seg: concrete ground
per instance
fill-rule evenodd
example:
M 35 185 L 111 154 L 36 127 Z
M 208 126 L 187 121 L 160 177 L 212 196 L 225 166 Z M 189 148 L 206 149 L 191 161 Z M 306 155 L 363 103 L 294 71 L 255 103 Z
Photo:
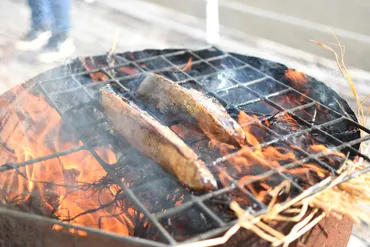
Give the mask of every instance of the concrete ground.
M 222 25 L 242 32 L 255 37 L 263 38 L 286 45 L 290 47 L 302 50 L 332 59 L 332 55 L 325 50 L 310 43 L 310 39 L 317 40 L 325 43 L 334 42 L 333 37 L 328 28 L 330 28 L 346 46 L 346 60 L 349 65 L 366 70 L 370 70 L 369 56 L 370 54 L 370 30 L 368 24 L 370 20 L 370 2 L 365 0 L 350 1 L 340 0 L 315 0 L 307 1 L 285 0 L 281 1 L 267 0 L 256 1 L 250 0 L 219 0 L 220 8 L 220 20 Z M 148 2 L 152 2 L 202 18 L 205 18 L 205 4 L 206 0 L 190 0 L 184 1 L 162 0 L 148 0 Z
M 307 73 L 327 83 L 349 102 L 355 108 L 355 102 L 346 82 L 340 77 L 331 53 L 309 42 L 309 38 L 329 44 L 334 39 L 327 27 L 331 29 L 346 46 L 346 54 L 345 59 L 349 66 L 351 74 L 356 83 L 360 98 L 370 94 L 370 29 L 368 28 L 370 19 L 370 2 L 366 0 L 347 1 L 341 0 L 315 0 L 307 1 L 285 0 L 280 1 L 272 0 L 219 0 L 220 23 L 219 40 L 216 45 L 223 49 L 271 59 Z M 115 32 L 119 29 L 117 51 L 135 50 L 146 48 L 165 48 L 172 47 L 201 48 L 207 46 L 206 0 L 108 0 L 98 0 L 89 5 L 81 0 L 74 0 L 72 12 L 73 28 L 72 32 L 77 48 L 77 56 L 94 55 L 104 53 L 111 47 Z M 14 42 L 27 29 L 29 12 L 24 0 L 0 0 L 0 93 L 32 77 L 37 74 L 64 62 L 49 64 L 40 64 L 35 61 L 35 53 L 22 53 L 14 50 Z M 354 247 L 367 246 L 365 239 L 370 239 L 370 235 L 356 233 L 359 237 L 353 236 L 349 246 Z M 215 27 L 215 23 L 211 21 L 211 28 Z

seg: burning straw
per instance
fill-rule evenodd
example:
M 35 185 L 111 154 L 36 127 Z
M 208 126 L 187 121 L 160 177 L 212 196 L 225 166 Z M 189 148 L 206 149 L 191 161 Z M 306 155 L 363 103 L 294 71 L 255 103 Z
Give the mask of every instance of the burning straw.
M 337 172 L 338 176 L 330 176 L 325 179 L 291 200 L 283 203 L 277 203 L 276 199 L 281 192 L 289 192 L 291 185 L 289 181 L 284 181 L 278 186 L 269 191 L 272 199 L 268 206 L 266 213 L 258 217 L 252 216 L 249 212 L 242 209 L 238 203 L 234 201 L 230 203 L 230 207 L 235 213 L 238 218 L 237 223 L 226 232 L 222 237 L 201 241 L 195 243 L 180 245 L 183 247 L 200 247 L 221 245 L 226 243 L 239 229 L 243 228 L 252 232 L 262 239 L 271 243 L 272 246 L 287 246 L 293 242 L 299 240 L 304 234 L 308 232 L 323 219 L 328 216 L 333 216 L 339 219 L 345 217 L 349 219 L 357 226 L 370 225 L 370 212 L 364 206 L 370 204 L 370 165 L 361 157 L 354 161 L 346 159 L 343 166 Z M 349 85 L 358 106 L 357 116 L 361 125 L 366 125 L 370 111 L 370 106 L 364 107 L 365 103 L 370 97 L 370 94 L 362 100 L 359 99 L 354 83 L 344 62 L 344 58 L 345 48 L 340 42 L 338 38 L 334 35 L 340 51 L 339 55 L 332 47 L 316 41 L 311 41 L 331 51 L 334 55 L 340 72 Z M 285 223 L 294 222 L 294 226 L 286 236 L 272 227 L 277 222 Z M 370 155 L 370 144 L 361 143 L 360 150 L 363 154 Z M 366 136 L 365 132 L 361 131 L 361 137 Z

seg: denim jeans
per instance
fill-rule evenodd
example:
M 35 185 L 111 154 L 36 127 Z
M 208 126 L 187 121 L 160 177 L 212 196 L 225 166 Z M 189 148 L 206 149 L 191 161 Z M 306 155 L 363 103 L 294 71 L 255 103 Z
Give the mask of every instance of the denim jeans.
M 58 34 L 62 32 L 68 31 L 70 28 L 70 14 L 71 0 L 28 0 L 29 5 L 31 9 L 31 14 L 32 28 L 38 28 L 51 27 L 52 33 L 54 34 Z

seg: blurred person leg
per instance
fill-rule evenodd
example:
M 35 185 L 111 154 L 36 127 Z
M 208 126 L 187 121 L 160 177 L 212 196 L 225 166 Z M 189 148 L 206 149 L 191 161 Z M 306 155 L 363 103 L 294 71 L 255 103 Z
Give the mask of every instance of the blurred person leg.
M 21 50 L 34 50 L 39 48 L 46 44 L 51 35 L 50 29 L 52 20 L 51 15 L 51 8 L 49 0 L 28 0 L 28 4 L 30 8 L 31 12 L 31 24 L 29 29 L 25 35 L 16 43 L 16 47 Z
M 48 43 L 43 47 L 40 55 L 39 56 L 39 60 L 43 62 L 52 62 L 69 56 L 73 54 L 75 50 L 73 40 L 69 37 L 69 33 L 71 28 L 70 15 L 71 4 L 71 0 L 49 0 L 51 8 L 51 12 L 54 19 L 52 27 L 52 35 L 48 41 Z

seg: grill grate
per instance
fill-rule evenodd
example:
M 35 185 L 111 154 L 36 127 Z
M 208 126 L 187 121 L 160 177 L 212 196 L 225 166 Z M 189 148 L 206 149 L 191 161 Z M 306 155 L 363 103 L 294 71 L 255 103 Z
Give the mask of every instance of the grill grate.
M 114 66 L 108 65 L 89 71 L 80 71 L 68 72 L 60 77 L 53 76 L 52 80 L 36 81 L 35 87 L 42 92 L 51 106 L 55 108 L 65 122 L 69 124 L 75 133 L 79 133 L 83 145 L 45 156 L 19 163 L 5 164 L 0 167 L 0 172 L 18 168 L 83 150 L 88 150 L 112 178 L 115 183 L 120 186 L 130 200 L 147 218 L 158 231 L 163 241 L 167 244 L 175 245 L 179 242 L 166 230 L 165 225 L 168 217 L 195 208 L 212 221 L 212 226 L 200 234 L 196 234 L 184 242 L 191 242 L 206 239 L 217 235 L 223 232 L 235 222 L 227 221 L 208 206 L 208 202 L 213 199 L 235 190 L 245 194 L 254 204 L 249 210 L 252 215 L 257 216 L 266 212 L 267 206 L 246 189 L 244 185 L 274 175 L 290 181 L 295 189 L 302 192 L 305 190 L 293 179 L 284 173 L 282 169 L 288 169 L 297 166 L 299 162 L 313 161 L 335 174 L 336 170 L 320 159 L 328 154 L 322 153 L 313 153 L 300 149 L 303 159 L 283 165 L 279 168 L 273 167 L 254 178 L 242 184 L 231 178 L 231 185 L 212 192 L 199 195 L 190 195 L 181 205 L 168 208 L 163 212 L 152 212 L 143 204 L 142 199 L 136 194 L 135 190 L 142 190 L 146 184 L 131 188 L 127 186 L 115 175 L 114 166 L 105 162 L 94 149 L 99 143 L 92 142 L 86 135 L 81 133 L 87 126 L 91 129 L 97 128 L 106 122 L 103 115 L 97 109 L 97 98 L 98 88 L 110 82 L 127 97 L 140 104 L 133 92 L 148 71 L 154 72 L 168 77 L 185 87 L 192 87 L 202 91 L 218 99 L 226 108 L 230 114 L 236 113 L 241 110 L 252 113 L 261 108 L 268 109 L 266 113 L 259 116 L 259 121 L 274 121 L 283 114 L 287 114 L 306 128 L 290 133 L 284 133 L 284 129 L 276 130 L 262 125 L 263 130 L 267 132 L 272 137 L 266 142 L 260 144 L 263 148 L 274 144 L 285 145 L 293 144 L 293 138 L 298 138 L 308 133 L 323 136 L 334 144 L 333 151 L 344 151 L 362 157 L 370 163 L 370 158 L 356 150 L 354 146 L 362 142 L 370 140 L 370 135 L 346 142 L 339 140 L 337 136 L 329 131 L 330 127 L 343 122 L 362 130 L 369 134 L 370 130 L 361 126 L 352 119 L 342 115 L 338 112 L 304 95 L 295 89 L 277 80 L 265 71 L 255 68 L 252 63 L 248 63 L 235 54 L 225 53 L 215 48 L 197 51 L 181 50 L 151 51 L 135 53 L 126 53 L 116 56 Z M 302 110 L 309 111 L 325 111 L 327 121 L 314 121 L 301 114 Z M 139 242 L 153 246 L 166 246 L 162 243 L 123 236 L 116 236 L 128 241 Z M 288 95 L 292 98 L 300 98 L 300 104 L 294 105 L 285 105 L 280 98 Z M 107 80 L 94 84 L 88 77 L 101 72 Z M 233 153 L 212 161 L 210 165 L 215 167 L 237 154 Z M 82 110 L 86 112 L 84 124 L 77 124 L 78 112 Z M 192 70 L 182 70 L 192 58 Z M 153 116 L 166 125 L 176 124 L 164 120 L 160 117 Z M 227 78 L 221 86 L 214 83 L 221 78 Z M 158 178 L 157 183 L 164 183 L 169 177 Z M 78 226 L 76 228 L 91 232 L 90 228 Z M 187 142 L 190 146 L 195 143 Z M 272 115 L 265 115 L 270 111 Z M 74 104 L 63 104 L 66 102 Z

